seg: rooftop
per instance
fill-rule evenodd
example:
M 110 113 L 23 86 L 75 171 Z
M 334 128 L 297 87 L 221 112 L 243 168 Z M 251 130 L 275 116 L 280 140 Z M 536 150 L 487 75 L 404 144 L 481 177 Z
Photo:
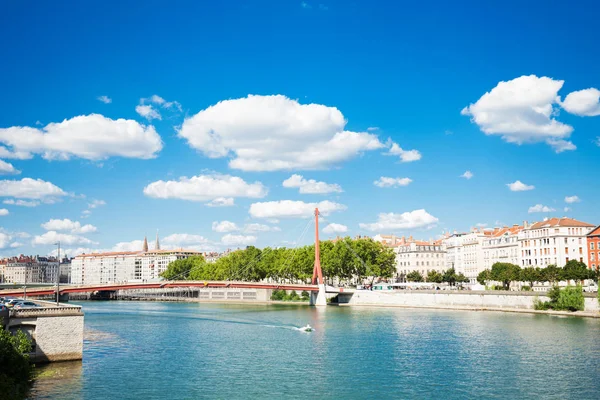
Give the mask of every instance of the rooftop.
M 537 229 L 553 227 L 594 227 L 594 225 L 566 217 L 559 218 L 551 218 L 543 221 L 532 224 L 528 229 Z

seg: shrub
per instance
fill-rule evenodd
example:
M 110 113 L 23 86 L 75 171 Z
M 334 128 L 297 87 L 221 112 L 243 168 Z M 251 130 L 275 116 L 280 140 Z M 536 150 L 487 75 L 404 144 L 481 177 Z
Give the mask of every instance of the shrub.
M 522 286 L 521 289 L 521 291 L 531 291 L 531 287 L 529 286 Z
M 558 286 L 554 286 L 548 290 L 547 295 L 550 299 L 550 304 L 554 307 L 558 301 L 558 299 L 560 295 L 560 289 Z
M 285 290 L 274 289 L 271 296 L 271 300 L 278 301 L 282 301 L 286 299 L 286 294 Z
M 546 310 L 550 309 L 550 303 L 541 301 L 540 299 L 536 297 L 533 302 L 534 308 L 536 310 Z
M 300 296 L 298 296 L 297 292 L 294 290 L 292 290 L 285 300 L 292 301 L 296 301 L 300 300 Z
M 0 323 L 0 398 L 9 400 L 25 398 L 30 388 L 32 377 L 32 365 L 30 364 L 28 354 L 31 349 L 31 342 L 24 333 L 20 331 L 15 335 L 11 335 L 8 331 L 4 330 Z
M 307 301 L 308 301 L 310 297 L 309 293 L 305 290 L 301 292 L 301 296 L 302 300 Z
M 579 285 L 575 286 L 568 286 L 560 291 L 556 304 L 555 309 L 557 310 L 580 311 L 584 311 L 584 299 L 582 287 Z

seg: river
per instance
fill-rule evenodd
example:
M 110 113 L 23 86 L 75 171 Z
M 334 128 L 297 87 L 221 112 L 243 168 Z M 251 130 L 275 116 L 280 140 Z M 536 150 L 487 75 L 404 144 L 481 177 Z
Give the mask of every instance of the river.
M 58 363 L 39 368 L 40 375 L 32 391 L 33 399 L 254 399 L 289 398 L 344 399 L 377 398 L 426 399 L 430 398 L 461 399 L 469 398 L 596 399 L 600 397 L 600 319 L 486 312 L 389 308 L 313 307 L 289 305 L 238 305 L 112 301 L 108 302 L 82 302 L 85 314 L 84 358 L 82 362 Z M 316 329 L 311 333 L 300 332 L 297 328 L 308 323 Z

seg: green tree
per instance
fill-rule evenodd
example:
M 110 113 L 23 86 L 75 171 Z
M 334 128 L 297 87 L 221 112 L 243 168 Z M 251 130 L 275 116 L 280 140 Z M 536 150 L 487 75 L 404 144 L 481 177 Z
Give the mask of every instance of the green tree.
M 33 369 L 28 354 L 31 350 L 31 343 L 27 336 L 20 331 L 13 336 L 9 331 L 2 329 L 0 323 L 0 398 L 8 400 L 19 400 L 25 398 L 30 388 L 33 376 Z
M 572 280 L 578 283 L 585 279 L 588 279 L 589 275 L 589 271 L 585 263 L 573 259 L 568 261 L 562 269 L 560 276 L 561 280 Z
M 542 276 L 541 270 L 538 268 L 530 267 L 526 267 L 521 270 L 519 279 L 524 282 L 528 282 L 529 283 L 531 288 L 533 288 L 534 284 L 534 282 L 537 282 L 541 280 Z
M 408 273 L 406 277 L 409 282 L 422 282 L 423 280 L 423 278 L 421 274 L 417 271 L 413 271 L 409 273 Z
M 458 273 L 460 274 L 456 275 L 456 282 L 461 283 L 466 283 L 470 282 L 469 278 L 468 278 L 462 273 Z
M 520 267 L 514 264 L 508 263 L 503 263 L 497 262 L 492 265 L 490 276 L 491 280 L 502 282 L 504 290 L 508 290 L 511 282 L 519 279 L 520 275 Z
M 427 275 L 426 280 L 428 282 L 436 283 L 440 283 L 443 281 L 443 277 L 442 274 L 437 271 L 433 270 L 430 270 Z
M 557 265 L 551 264 L 541 270 L 541 278 L 540 280 L 545 282 L 549 282 L 552 284 L 559 281 L 561 277 L 561 269 L 556 266 Z
M 166 270 L 160 274 L 164 279 L 171 280 L 184 280 L 189 278 L 190 273 L 192 269 L 200 264 L 205 263 L 204 257 L 200 255 L 198 256 L 194 256 L 184 259 L 176 260 L 172 262 L 168 265 Z
M 486 285 L 486 281 L 490 280 L 490 271 L 491 270 L 487 269 L 478 274 L 477 280 L 479 283 L 480 284 L 485 286 Z
M 447 282 L 450 286 L 454 286 L 457 280 L 457 276 L 456 272 L 454 268 L 451 268 L 443 272 L 443 282 Z

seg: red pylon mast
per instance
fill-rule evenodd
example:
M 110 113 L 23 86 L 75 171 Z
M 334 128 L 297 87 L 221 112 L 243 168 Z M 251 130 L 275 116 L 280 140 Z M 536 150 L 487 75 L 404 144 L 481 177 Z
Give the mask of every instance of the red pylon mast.
M 318 284 L 323 284 L 323 277 L 321 268 L 320 257 L 320 253 L 319 230 L 319 221 L 318 219 L 319 215 L 319 211 L 317 207 L 315 210 L 315 260 L 312 279 L 312 285 L 317 284 L 317 277 L 318 279 Z

